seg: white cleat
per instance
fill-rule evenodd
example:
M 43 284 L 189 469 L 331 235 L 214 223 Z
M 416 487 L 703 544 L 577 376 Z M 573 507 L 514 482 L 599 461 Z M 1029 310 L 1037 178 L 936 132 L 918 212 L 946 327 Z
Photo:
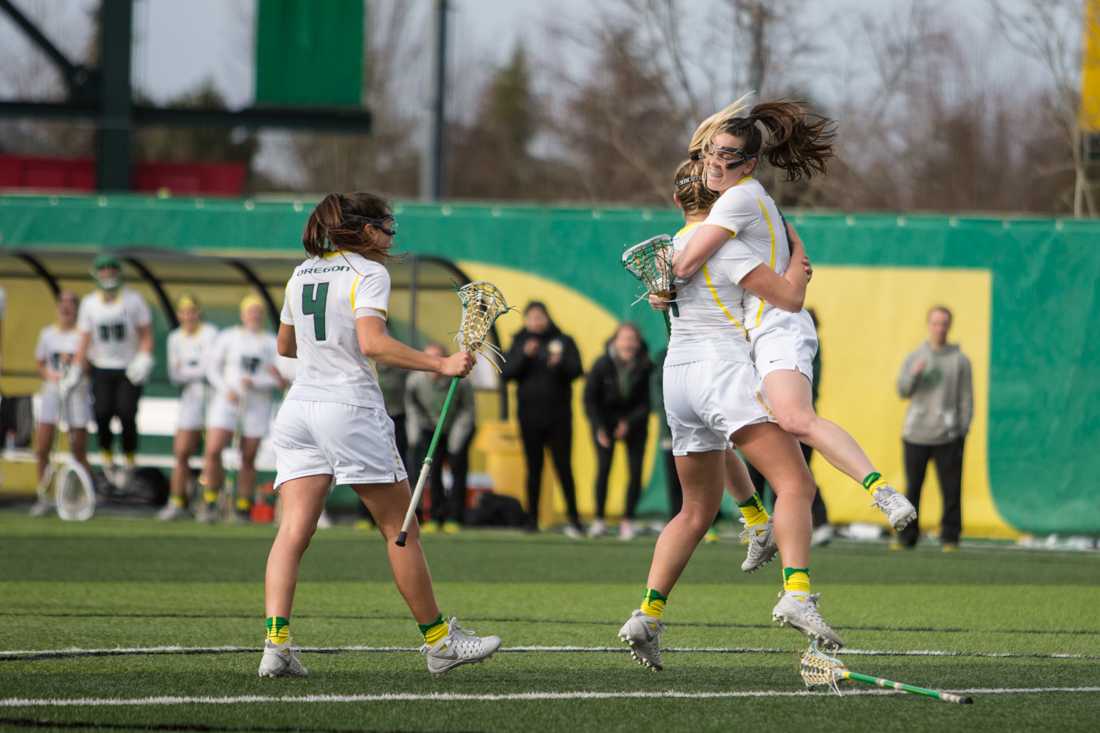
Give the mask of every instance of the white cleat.
M 834 529 L 831 524 L 825 524 L 814 529 L 811 536 L 811 547 L 822 547 L 828 545 L 832 540 L 835 534 Z
M 786 625 L 801 631 L 812 640 L 818 642 L 828 649 L 840 649 L 843 645 L 843 641 L 821 616 L 817 606 L 819 595 L 796 591 L 781 591 L 779 601 L 773 609 L 773 620 L 781 625 Z
M 742 530 L 741 539 L 747 542 L 747 556 L 741 567 L 742 571 L 749 573 L 753 572 L 773 560 L 778 552 L 778 548 L 774 536 L 772 519 L 770 517 L 765 525 L 754 527 L 746 527 Z
M 29 516 L 35 518 L 44 517 L 54 510 L 54 504 L 48 500 L 40 497 L 32 506 L 29 512 Z
M 269 640 L 265 640 L 263 656 L 259 667 L 258 674 L 261 678 L 290 677 L 303 677 L 308 676 L 308 671 L 301 663 L 296 652 L 288 641 L 281 644 L 275 644 Z
M 887 485 L 877 490 L 873 497 L 873 505 L 885 514 L 890 524 L 896 531 L 900 531 L 917 518 L 917 511 L 905 495 L 901 494 Z
M 605 521 L 601 519 L 595 519 L 589 527 L 587 534 L 589 538 L 596 538 L 601 537 L 607 534 L 607 526 Z
M 177 505 L 170 500 L 156 515 L 157 519 L 161 521 L 172 521 L 182 519 L 189 516 L 189 512 L 184 508 Z
M 625 519 L 620 523 L 619 530 L 619 539 L 622 541 L 631 541 L 636 537 L 637 531 L 631 521 Z
M 426 656 L 428 671 L 434 675 L 440 675 L 454 668 L 465 664 L 478 663 L 490 658 L 500 647 L 501 639 L 496 636 L 479 637 L 473 632 L 460 627 L 455 617 L 448 621 L 448 635 L 431 646 L 424 644 L 419 651 Z
M 655 672 L 663 669 L 660 647 L 660 641 L 661 635 L 665 629 L 665 625 L 659 620 L 636 609 L 619 631 L 619 638 L 631 647 L 631 657 L 643 666 Z

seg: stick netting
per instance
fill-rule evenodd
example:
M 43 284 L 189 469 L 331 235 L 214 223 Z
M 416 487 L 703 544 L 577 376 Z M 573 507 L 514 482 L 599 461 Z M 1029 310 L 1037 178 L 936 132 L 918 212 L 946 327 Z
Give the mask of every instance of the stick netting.
M 460 349 L 472 353 L 481 353 L 499 372 L 499 362 L 503 362 L 503 355 L 487 338 L 497 318 L 511 310 L 504 297 L 496 286 L 486 281 L 476 281 L 467 284 L 458 289 L 458 294 L 462 307 L 461 321 L 455 339 Z
M 646 287 L 647 292 L 666 298 L 671 298 L 673 288 L 672 257 L 673 253 L 672 240 L 668 235 L 659 235 L 637 244 L 627 247 L 622 254 L 622 265 Z

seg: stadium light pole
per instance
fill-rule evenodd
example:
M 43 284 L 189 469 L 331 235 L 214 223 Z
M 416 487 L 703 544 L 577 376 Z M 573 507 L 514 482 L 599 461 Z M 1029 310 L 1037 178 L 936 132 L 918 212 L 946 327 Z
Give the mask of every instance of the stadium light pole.
M 438 201 L 444 196 L 445 158 L 445 134 L 446 120 L 445 113 L 447 57 L 447 33 L 449 0 L 434 0 L 434 27 L 433 92 L 431 107 L 430 121 L 425 133 L 425 146 L 422 157 L 420 181 L 421 200 Z

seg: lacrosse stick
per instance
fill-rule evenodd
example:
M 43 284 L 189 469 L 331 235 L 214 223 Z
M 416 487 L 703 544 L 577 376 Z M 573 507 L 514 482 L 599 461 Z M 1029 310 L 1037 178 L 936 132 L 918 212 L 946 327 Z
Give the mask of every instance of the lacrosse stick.
M 61 432 L 60 422 L 56 426 L 47 470 L 38 488 L 40 500 L 48 497 L 50 482 L 53 481 L 55 507 L 59 517 L 64 521 L 86 521 L 94 515 L 96 504 L 96 498 L 93 481 L 86 469 L 71 456 L 60 461 L 56 460 Z M 69 411 L 68 406 L 69 399 L 79 383 L 80 371 L 78 367 L 69 366 L 64 374 L 77 373 L 77 380 L 63 377 L 58 386 L 61 413 L 69 430 L 69 438 L 71 442 L 73 425 L 68 418 Z
M 648 294 L 652 294 L 669 301 L 672 315 L 679 317 L 678 307 L 675 301 L 676 293 L 673 283 L 672 264 L 672 239 L 667 235 L 660 235 L 628 247 L 623 251 L 622 260 L 623 267 L 644 285 Z M 666 328 L 670 333 L 670 323 L 667 311 L 662 311 Z
M 510 310 L 503 295 L 497 287 L 486 281 L 475 281 L 459 288 L 457 292 L 462 308 L 460 325 L 455 337 L 459 349 L 473 354 L 482 354 L 500 371 L 496 359 L 503 360 L 503 355 L 486 339 L 497 318 Z M 445 400 L 417 480 L 403 524 L 395 543 L 400 547 L 406 546 L 407 535 L 429 476 L 432 462 L 455 391 L 461 377 L 452 377 Z
M 838 681 L 846 680 L 933 698 L 944 702 L 960 704 L 972 704 L 974 700 L 970 697 L 925 688 L 849 671 L 843 661 L 822 651 L 815 640 L 801 657 L 800 674 L 807 687 L 827 686 L 839 695 L 840 691 Z

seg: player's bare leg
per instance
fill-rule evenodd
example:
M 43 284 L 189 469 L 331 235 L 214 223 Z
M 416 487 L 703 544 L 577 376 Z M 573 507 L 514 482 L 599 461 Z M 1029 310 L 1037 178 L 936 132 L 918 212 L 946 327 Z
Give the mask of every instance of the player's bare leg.
M 820 452 L 832 465 L 859 483 L 871 494 L 875 506 L 885 514 L 893 528 L 900 530 L 916 518 L 916 511 L 906 497 L 887 484 L 876 470 L 863 450 L 851 435 L 838 425 L 816 414 L 812 402 L 812 388 L 808 379 L 796 370 L 779 370 L 769 373 L 764 380 L 764 390 L 780 427 L 800 441 Z
M 796 440 L 770 423 L 763 423 L 745 427 L 735 435 L 735 440 L 748 459 L 759 468 L 777 493 L 773 519 L 775 536 L 783 563 L 784 588 L 779 602 L 773 610 L 773 618 L 831 646 L 841 646 L 841 639 L 824 620 L 817 609 L 817 594 L 810 594 L 809 558 L 812 527 L 811 507 L 816 487 Z
M 699 543 L 710 528 L 721 502 L 725 469 L 723 465 L 725 451 L 710 451 L 676 457 L 676 466 L 683 490 L 683 505 L 680 512 L 664 527 L 656 543 L 641 607 L 633 612 L 619 631 L 619 637 L 630 646 L 632 657 L 644 666 L 656 671 L 664 668 L 659 647 L 664 627 L 661 618 L 668 597 Z
M 441 674 L 464 664 L 480 662 L 490 657 L 500 646 L 500 639 L 495 636 L 479 637 L 471 631 L 462 628 L 454 617 L 444 620 L 435 598 L 430 574 L 420 541 L 419 524 L 414 520 L 410 526 L 404 546 L 399 547 L 394 542 L 401 530 L 411 497 L 410 487 L 406 480 L 390 484 L 363 485 L 354 487 L 376 523 L 384 539 L 392 572 L 399 591 L 405 600 L 424 637 L 421 653 L 426 656 L 429 673 Z

